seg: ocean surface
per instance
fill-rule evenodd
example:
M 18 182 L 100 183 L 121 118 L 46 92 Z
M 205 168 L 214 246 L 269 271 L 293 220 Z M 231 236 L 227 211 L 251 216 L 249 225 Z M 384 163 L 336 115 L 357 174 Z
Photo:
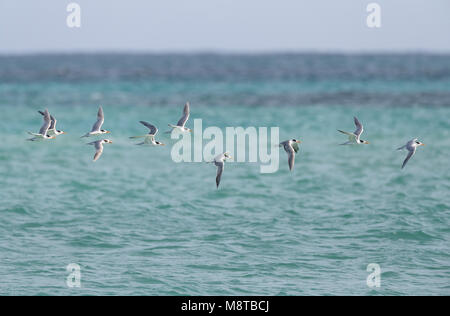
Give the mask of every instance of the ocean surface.
M 2 141 L 0 145 L 0 295 L 450 295 L 450 55 L 345 55 L 289 54 L 267 55 L 112 55 L 48 55 L 0 57 L 0 100 Z M 302 140 L 294 171 L 289 173 L 286 154 L 280 149 L 280 168 L 276 173 L 260 174 L 260 163 L 227 162 L 219 190 L 215 186 L 215 166 L 207 163 L 174 163 L 171 158 L 172 139 L 165 133 L 168 124 L 178 122 L 185 101 L 191 101 L 191 117 L 186 126 L 193 127 L 193 119 L 203 119 L 203 127 L 280 127 L 280 141 L 293 138 Z M 79 139 L 93 125 L 99 104 L 103 106 L 106 118 L 104 126 L 114 144 L 106 145 L 101 159 L 93 164 L 94 147 L 85 145 L 90 139 Z M 46 108 L 58 119 L 58 128 L 68 133 L 50 141 L 38 143 L 27 142 L 27 131 L 38 131 L 43 120 L 37 111 Z M 160 128 L 158 138 L 167 146 L 152 148 L 137 146 L 127 137 L 147 132 L 138 120 L 147 120 Z M 337 129 L 354 131 L 354 114 L 364 123 L 363 139 L 370 141 L 368 146 L 338 146 L 347 139 Z M 407 153 L 396 149 L 415 137 L 425 142 L 403 171 L 400 167 Z M 81 287 L 68 288 L 66 266 L 73 262 L 81 267 Z M 367 265 L 377 263 L 381 269 L 380 288 L 367 286 Z

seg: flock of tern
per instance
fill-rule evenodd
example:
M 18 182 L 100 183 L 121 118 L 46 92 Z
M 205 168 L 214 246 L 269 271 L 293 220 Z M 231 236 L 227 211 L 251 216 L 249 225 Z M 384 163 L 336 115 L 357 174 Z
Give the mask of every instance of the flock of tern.
M 66 132 L 56 129 L 57 120 L 46 109 L 44 112 L 38 111 L 43 117 L 44 122 L 38 133 L 27 132 L 34 137 L 27 139 L 30 141 L 41 141 L 53 139 Z M 138 136 L 131 136 L 130 139 L 143 139 L 143 141 L 135 145 L 165 146 L 166 145 L 154 139 L 158 131 L 157 127 L 145 121 L 140 121 L 140 123 L 149 129 L 149 134 Z M 357 129 L 352 133 L 339 130 L 338 131 L 348 136 L 348 141 L 339 145 L 354 145 L 369 144 L 369 142 L 360 138 L 363 131 L 363 126 L 355 116 L 354 121 Z M 291 171 L 293 170 L 295 161 L 295 155 L 299 150 L 299 145 L 301 141 L 294 139 L 280 142 L 279 147 L 283 147 L 288 155 L 288 164 Z M 102 129 L 104 121 L 104 112 L 100 105 L 97 115 L 97 119 L 90 132 L 84 134 L 81 138 L 97 136 L 111 133 L 109 131 Z M 167 124 L 172 130 L 165 133 L 170 133 L 174 130 L 178 130 L 182 132 L 192 132 L 185 125 L 189 118 L 190 112 L 190 108 L 189 103 L 186 103 L 183 110 L 183 115 L 176 125 Z M 215 157 L 212 162 L 217 167 L 216 182 L 216 186 L 218 189 L 224 168 L 225 161 L 232 158 L 227 151 Z M 407 163 L 414 154 L 419 146 L 426 145 L 414 138 L 397 150 L 407 149 L 408 154 L 403 163 L 401 168 L 403 169 Z M 93 161 L 97 161 L 103 153 L 103 145 L 113 143 L 108 139 L 100 139 L 86 144 L 94 146 L 96 150 Z

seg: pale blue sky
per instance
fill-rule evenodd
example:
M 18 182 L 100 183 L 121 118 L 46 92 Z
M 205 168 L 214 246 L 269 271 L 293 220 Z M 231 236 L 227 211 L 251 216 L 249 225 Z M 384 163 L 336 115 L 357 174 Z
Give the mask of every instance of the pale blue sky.
M 450 0 L 234 0 L 41 0 L 0 0 L 0 53 L 66 52 L 97 51 L 193 52 L 198 51 L 237 52 L 301 51 L 348 52 L 409 51 L 450 52 Z M 82 28 L 70 30 L 66 25 L 66 6 L 71 2 L 80 3 L 82 10 Z M 371 2 L 380 3 L 382 10 L 382 28 L 369 30 L 365 23 L 367 15 L 366 5 Z

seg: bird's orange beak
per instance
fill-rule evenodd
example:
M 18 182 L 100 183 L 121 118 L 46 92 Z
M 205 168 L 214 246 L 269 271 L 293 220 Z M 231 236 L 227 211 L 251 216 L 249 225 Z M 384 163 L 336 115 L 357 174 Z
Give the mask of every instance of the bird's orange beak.
M 301 143 L 301 141 L 299 140 L 297 140 L 296 143 Z
M 425 144 L 423 143 L 421 143 L 420 146 L 425 146 Z
M 112 133 L 110 131 L 106 131 L 107 134 Z
M 163 146 L 165 146 L 165 144 L 163 143 L 160 144 Z

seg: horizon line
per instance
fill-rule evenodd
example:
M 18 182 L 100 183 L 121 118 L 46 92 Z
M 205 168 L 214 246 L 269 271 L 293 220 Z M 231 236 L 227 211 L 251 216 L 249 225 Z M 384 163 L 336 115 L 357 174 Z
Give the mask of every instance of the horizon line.
M 292 49 L 270 50 L 230 50 L 210 49 L 188 50 L 141 50 L 104 49 L 100 50 L 72 50 L 68 51 L 60 50 L 17 51 L 10 51 L 0 52 L 0 57 L 4 57 L 15 56 L 20 57 L 46 55 L 134 55 L 183 55 L 187 56 L 202 55 L 210 55 L 239 56 L 246 55 L 250 56 L 267 55 L 420 55 L 443 56 L 450 56 L 450 51 L 442 50 L 425 50 L 421 49 L 413 50 L 334 50 L 306 49 L 302 50 Z

